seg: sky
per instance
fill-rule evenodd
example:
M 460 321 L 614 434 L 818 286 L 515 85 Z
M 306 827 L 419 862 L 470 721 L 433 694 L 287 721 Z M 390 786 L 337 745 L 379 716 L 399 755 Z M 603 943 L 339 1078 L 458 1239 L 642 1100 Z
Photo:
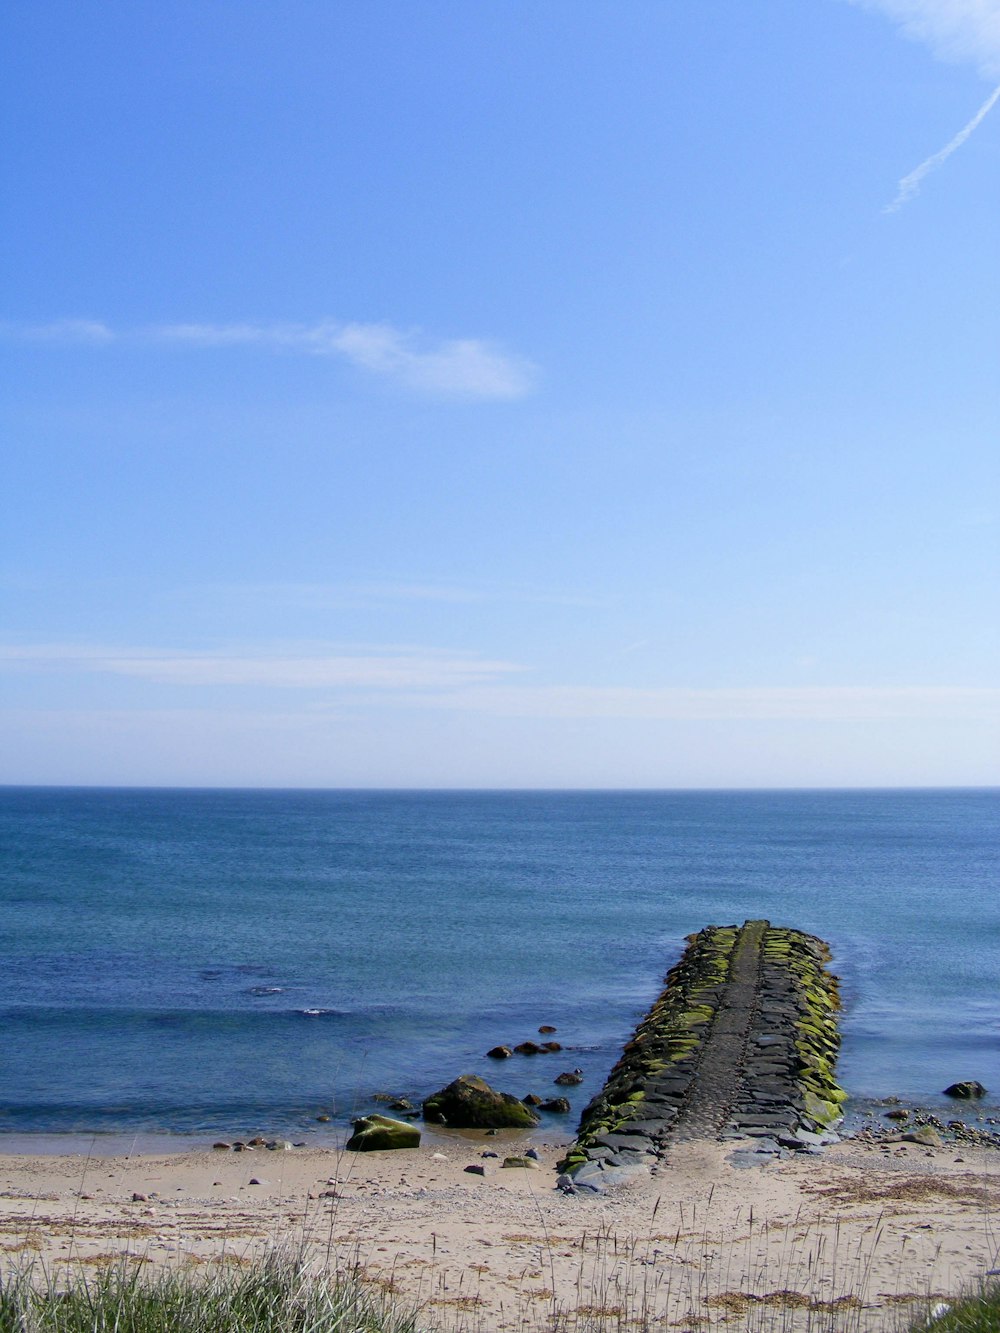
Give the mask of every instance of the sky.
M 428 0 L 175 0 L 163 5 L 38 0 L 4 8 L 0 281 L 0 783 L 293 787 L 681 788 L 996 785 L 1000 780 L 1000 453 L 1000 0 Z

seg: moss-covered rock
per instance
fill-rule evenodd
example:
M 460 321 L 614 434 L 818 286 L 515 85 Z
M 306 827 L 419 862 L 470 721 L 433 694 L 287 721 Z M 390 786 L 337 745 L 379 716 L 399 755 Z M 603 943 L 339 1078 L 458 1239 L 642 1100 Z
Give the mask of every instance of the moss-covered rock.
M 540 1123 L 539 1118 L 531 1108 L 515 1096 L 494 1090 L 486 1081 L 474 1075 L 463 1075 L 427 1099 L 423 1104 L 424 1119 L 430 1123 L 443 1124 L 456 1128 L 530 1128 Z
M 347 1150 L 360 1152 L 369 1151 L 379 1151 L 419 1147 L 421 1132 L 412 1124 L 375 1114 L 353 1121 L 354 1133 L 345 1146 Z

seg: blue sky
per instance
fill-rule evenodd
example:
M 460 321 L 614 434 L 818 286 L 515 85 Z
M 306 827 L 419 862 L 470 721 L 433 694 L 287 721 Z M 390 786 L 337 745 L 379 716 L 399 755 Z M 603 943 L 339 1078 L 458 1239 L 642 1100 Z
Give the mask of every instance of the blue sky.
M 1000 5 L 994 0 L 601 0 L 184 2 L 33 3 L 5 9 L 3 265 L 3 531 L 0 552 L 0 782 L 176 785 L 681 787 L 990 784 L 1000 781 L 997 584 L 1000 291 Z

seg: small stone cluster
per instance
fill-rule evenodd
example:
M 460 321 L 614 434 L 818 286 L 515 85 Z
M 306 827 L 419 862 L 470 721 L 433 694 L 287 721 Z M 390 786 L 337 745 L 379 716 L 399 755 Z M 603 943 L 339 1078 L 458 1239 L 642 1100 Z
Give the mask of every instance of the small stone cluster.
M 568 1184 L 596 1187 L 623 1181 L 634 1169 L 652 1167 L 674 1137 L 754 1138 L 772 1141 L 775 1148 L 814 1149 L 827 1139 L 846 1096 L 833 1079 L 839 1039 L 835 1014 L 840 1006 L 836 979 L 824 967 L 830 956 L 825 943 L 805 933 L 757 921 L 738 926 L 709 927 L 688 938 L 688 949 L 666 978 L 665 988 L 625 1048 L 601 1092 L 583 1112 L 578 1139 L 561 1164 Z

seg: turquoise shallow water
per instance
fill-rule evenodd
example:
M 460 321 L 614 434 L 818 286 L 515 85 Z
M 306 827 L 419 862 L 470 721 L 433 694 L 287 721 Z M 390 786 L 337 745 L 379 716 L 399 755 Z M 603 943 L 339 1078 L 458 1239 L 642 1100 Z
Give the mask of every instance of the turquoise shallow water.
M 0 1133 L 319 1133 L 319 1113 L 340 1124 L 382 1090 L 418 1099 L 461 1072 L 480 1072 L 514 1093 L 555 1094 L 552 1079 L 562 1068 L 582 1068 L 586 1080 L 573 1095 L 575 1111 L 595 1092 L 691 931 L 759 916 L 814 932 L 831 942 L 845 1000 L 841 1080 L 857 1100 L 900 1094 L 934 1105 L 947 1082 L 976 1077 L 992 1090 L 985 1113 L 997 1109 L 1000 1067 L 1000 791 L 609 793 L 292 792 L 0 789 L 0 1022 Z M 556 1025 L 563 1053 L 494 1064 L 483 1056 L 489 1046 L 531 1038 L 541 1023 Z

